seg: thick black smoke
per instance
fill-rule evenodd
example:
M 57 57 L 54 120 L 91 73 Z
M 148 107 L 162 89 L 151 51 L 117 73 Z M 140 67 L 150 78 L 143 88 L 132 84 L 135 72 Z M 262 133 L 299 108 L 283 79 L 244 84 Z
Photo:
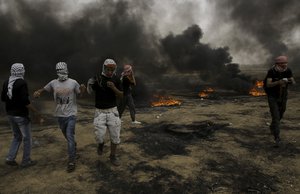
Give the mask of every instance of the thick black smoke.
M 124 1 L 115 2 L 106 0 L 101 2 L 94 3 L 84 9 L 80 16 L 76 17 L 67 21 L 63 21 L 55 10 L 62 5 L 58 3 L 51 3 L 51 1 L 43 1 L 39 3 L 29 3 L 24 0 L 20 0 L 8 5 L 8 11 L 2 11 L 0 19 L 0 35 L 1 71 L 8 71 L 11 64 L 15 62 L 21 62 L 25 64 L 28 77 L 35 79 L 47 79 L 55 77 L 55 64 L 59 61 L 64 61 L 69 64 L 70 74 L 81 80 L 87 80 L 88 76 L 92 76 L 95 70 L 101 70 L 101 65 L 106 57 L 113 57 L 121 67 L 122 63 L 129 62 L 135 65 L 136 69 L 150 73 L 154 73 L 160 69 L 158 60 L 160 60 L 159 54 L 156 50 L 155 36 L 149 31 L 145 32 L 143 18 L 138 15 L 133 14 L 130 9 L 129 4 Z
M 243 31 L 244 35 L 243 37 L 253 37 L 270 53 L 269 65 L 277 55 L 288 55 L 290 59 L 290 65 L 296 68 L 300 61 L 298 54 L 300 50 L 300 46 L 293 42 L 286 42 L 288 41 L 293 41 L 292 32 L 299 30 L 300 18 L 300 11 L 299 13 L 300 2 L 296 0 L 263 0 L 265 1 L 257 0 L 246 1 L 244 0 L 226 0 L 222 1 L 218 1 L 217 6 L 218 7 L 217 12 L 221 18 L 227 17 L 229 15 L 228 21 L 233 22 Z M 243 42 L 236 42 L 236 44 L 241 43 L 236 47 L 245 48 L 248 46 L 243 44 Z
M 232 60 L 228 47 L 212 48 L 210 45 L 201 43 L 200 40 L 203 34 L 199 26 L 194 25 L 184 30 L 182 34 L 176 35 L 170 34 L 165 38 L 161 40 L 162 46 L 164 49 L 164 51 L 170 60 L 170 64 L 174 65 L 179 72 L 186 73 L 190 73 L 197 72 L 202 80 L 211 83 L 216 86 L 220 86 L 224 88 L 229 89 L 237 90 L 240 92 L 247 92 L 251 86 L 249 83 L 250 79 L 246 76 L 240 75 L 239 64 L 229 64 Z M 178 87 L 179 84 L 174 84 L 174 80 L 172 80 L 174 86 Z
M 155 26 L 146 26 L 147 21 L 143 14 L 151 12 L 151 1 L 144 3 L 138 0 L 126 1 L 112 1 L 108 0 L 96 1 L 88 5 L 81 11 L 74 15 L 69 19 L 65 19 L 61 13 L 64 4 L 59 1 L 54 1 L 47 0 L 36 2 L 21 0 L 0 4 L 0 42 L 0 49 L 1 77 L 7 76 L 11 65 L 15 62 L 21 62 L 25 64 L 26 72 L 26 78 L 37 82 L 42 86 L 55 77 L 55 64 L 59 61 L 64 61 L 68 64 L 70 75 L 81 83 L 85 83 L 89 77 L 100 71 L 105 58 L 114 58 L 120 67 L 125 63 L 133 63 L 139 83 L 137 90 L 141 93 L 147 89 L 140 87 L 153 86 L 166 88 L 176 85 L 178 89 L 194 86 L 184 79 L 174 78 L 168 81 L 163 80 L 164 75 L 172 70 L 178 73 L 199 73 L 200 80 L 228 83 L 233 79 L 241 80 L 236 73 L 232 74 L 226 64 L 232 62 L 228 47 L 213 48 L 208 44 L 200 43 L 203 33 L 199 26 L 195 25 L 189 27 L 178 35 L 170 34 L 163 39 L 156 34 Z M 181 85 L 174 84 L 174 80 L 180 80 Z
M 194 25 L 184 30 L 182 34 L 174 36 L 173 34 L 168 35 L 167 37 L 161 40 L 164 49 L 170 59 L 171 64 L 175 65 L 177 69 L 184 72 L 199 71 L 205 71 L 209 72 L 216 73 L 224 68 L 224 64 L 231 62 L 232 58 L 229 53 L 229 49 L 227 47 L 223 48 L 211 48 L 208 44 L 204 44 L 200 42 L 203 34 L 199 26 Z

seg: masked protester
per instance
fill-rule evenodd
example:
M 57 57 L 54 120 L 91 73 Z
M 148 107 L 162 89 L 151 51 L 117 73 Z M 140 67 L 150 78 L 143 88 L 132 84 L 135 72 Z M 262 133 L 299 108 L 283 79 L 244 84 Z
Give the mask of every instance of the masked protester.
M 132 66 L 128 64 L 124 65 L 122 74 L 121 75 L 121 79 L 123 90 L 124 95 L 122 99 L 119 100 L 118 105 L 118 110 L 121 118 L 122 115 L 127 105 L 129 109 L 132 122 L 132 124 L 141 124 L 141 122 L 137 121 L 135 116 L 136 114 L 135 106 L 134 101 L 132 95 L 132 86 L 136 86 L 136 82 L 133 71 Z
M 283 117 L 286 107 L 288 96 L 288 84 L 295 84 L 295 82 L 291 69 L 287 67 L 288 62 L 288 58 L 285 56 L 280 56 L 275 59 L 275 63 L 273 67 L 269 69 L 265 79 L 266 88 L 265 89 L 267 94 L 269 107 L 272 119 L 272 122 L 270 126 L 271 133 L 274 135 L 275 147 L 279 147 L 281 142 L 280 133 L 280 122 Z
M 18 164 L 15 160 L 20 146 L 23 140 L 23 157 L 20 166 L 24 168 L 35 165 L 37 162 L 30 159 L 31 153 L 32 144 L 31 133 L 31 122 L 29 116 L 29 109 L 35 113 L 40 116 L 36 108 L 34 108 L 29 99 L 29 96 L 27 83 L 24 79 L 25 71 L 24 65 L 20 63 L 16 63 L 11 66 L 11 74 L 8 80 L 4 81 L 3 88 L 1 94 L 1 101 L 5 102 L 7 115 L 13 132 L 13 138 L 5 164 L 13 166 L 17 166 Z
M 79 85 L 77 81 L 68 77 L 68 70 L 66 62 L 58 62 L 56 65 L 57 79 L 52 80 L 46 85 L 42 88 L 34 92 L 34 97 L 39 98 L 43 91 L 53 92 L 54 98 L 56 105 L 54 116 L 57 117 L 58 123 L 61 130 L 64 136 L 67 141 L 68 151 L 68 157 L 67 172 L 71 172 L 75 170 L 76 158 L 76 148 L 75 133 L 75 129 L 77 110 L 77 105 L 76 100 L 77 94 L 83 94 L 86 88 L 84 84 Z
M 111 144 L 110 160 L 113 165 L 118 166 L 121 164 L 116 156 L 117 145 L 120 143 L 120 138 L 121 122 L 117 108 L 117 98 L 123 98 L 123 93 L 121 90 L 120 78 L 119 80 L 116 76 L 116 70 L 117 66 L 114 60 L 110 59 L 106 59 L 103 64 L 102 72 L 93 77 L 88 80 L 87 89 L 89 94 L 95 93 L 95 109 L 94 124 L 95 130 L 96 140 L 98 144 L 97 151 L 98 155 L 103 155 L 104 140 L 107 128 L 109 132 Z

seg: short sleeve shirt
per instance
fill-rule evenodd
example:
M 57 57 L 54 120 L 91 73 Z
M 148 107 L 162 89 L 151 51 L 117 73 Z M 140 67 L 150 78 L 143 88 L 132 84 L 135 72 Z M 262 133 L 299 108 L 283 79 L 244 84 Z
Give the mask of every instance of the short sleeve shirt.
M 45 90 L 49 92 L 53 92 L 54 100 L 56 104 L 55 113 L 54 111 L 54 116 L 59 117 L 63 117 L 76 116 L 77 112 L 76 94 L 80 93 L 79 85 L 77 81 L 73 79 L 69 78 L 68 79 L 64 81 L 60 81 L 56 79 L 49 82 L 44 88 Z
M 112 108 L 116 106 L 117 106 L 117 99 L 116 95 L 112 89 L 107 86 L 107 82 L 109 81 L 113 82 L 118 90 L 122 90 L 120 79 L 119 79 L 115 76 L 114 76 L 111 78 L 106 77 L 102 75 L 100 76 L 92 78 L 96 81 L 95 82 L 92 86 L 93 91 L 94 89 L 95 95 L 95 107 L 99 109 L 105 109 Z
M 272 82 L 278 81 L 284 78 L 289 78 L 293 77 L 293 75 L 291 69 L 287 68 L 287 70 L 283 72 L 279 72 L 274 69 L 276 68 L 271 68 L 268 72 L 266 78 L 271 78 L 272 80 Z M 280 87 L 281 86 L 277 85 L 276 86 L 268 88 L 268 95 L 275 97 L 279 97 L 280 95 Z M 287 94 L 287 92 L 288 86 L 284 88 L 282 92 L 285 94 Z

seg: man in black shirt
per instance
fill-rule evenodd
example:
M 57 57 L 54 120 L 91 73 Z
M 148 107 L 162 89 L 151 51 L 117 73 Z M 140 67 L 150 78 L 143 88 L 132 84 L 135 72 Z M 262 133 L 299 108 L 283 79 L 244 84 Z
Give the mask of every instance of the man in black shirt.
M 27 167 L 35 165 L 37 162 L 30 159 L 32 142 L 31 137 L 31 123 L 29 117 L 29 110 L 39 114 L 37 110 L 30 103 L 27 83 L 24 79 L 25 70 L 23 64 L 19 63 L 16 63 L 11 66 L 11 74 L 8 80 L 4 82 L 1 94 L 1 101 L 5 102 L 7 115 L 12 128 L 13 134 L 14 135 L 5 164 L 13 166 L 17 166 L 18 164 L 15 160 L 21 143 L 23 142 L 23 156 L 21 164 L 21 167 Z
M 288 84 L 295 84 L 295 81 L 293 77 L 292 71 L 287 66 L 288 62 L 288 58 L 285 56 L 280 56 L 275 59 L 275 65 L 270 69 L 268 71 L 266 78 L 266 91 L 268 98 L 268 102 L 272 118 L 272 122 L 270 126 L 271 131 L 274 136 L 275 142 L 275 146 L 278 147 L 281 141 L 280 136 L 280 122 L 286 109 L 287 98 L 288 94 Z
M 94 121 L 96 139 L 98 146 L 97 152 L 100 156 L 103 153 L 104 141 L 107 127 L 110 135 L 111 147 L 110 160 L 112 164 L 118 166 L 120 164 L 116 156 L 116 150 L 117 146 L 120 142 L 120 138 L 121 122 L 117 108 L 117 97 L 122 98 L 124 93 L 121 90 L 121 86 L 120 81 L 115 74 L 117 66 L 114 60 L 110 59 L 105 59 L 102 69 L 102 73 L 97 75 L 93 77 L 88 80 L 87 88 L 88 94 L 95 93 L 95 108 L 96 106 Z
M 123 88 L 123 97 L 120 101 L 118 107 L 120 117 L 120 119 L 127 105 L 129 109 L 132 122 L 132 124 L 141 124 L 141 122 L 137 121 L 135 115 L 136 114 L 134 101 L 132 95 L 132 89 L 131 87 L 136 85 L 136 83 L 132 68 L 132 66 L 128 64 L 127 63 L 124 67 L 121 77 L 122 84 Z

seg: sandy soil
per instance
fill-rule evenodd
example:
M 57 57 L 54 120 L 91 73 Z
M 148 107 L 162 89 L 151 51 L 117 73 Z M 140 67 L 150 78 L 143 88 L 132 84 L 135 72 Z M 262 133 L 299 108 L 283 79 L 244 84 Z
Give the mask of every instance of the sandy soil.
M 121 167 L 115 167 L 110 164 L 108 159 L 110 147 L 108 137 L 104 150 L 104 155 L 100 158 L 96 153 L 96 146 L 93 131 L 92 119 L 94 110 L 91 102 L 79 101 L 79 110 L 76 134 L 79 158 L 75 172 L 71 173 L 66 172 L 67 153 L 66 142 L 51 115 L 52 105 L 51 101 L 40 101 L 36 103 L 43 104 L 46 121 L 42 127 L 33 122 L 33 143 L 32 158 L 38 161 L 38 165 L 25 169 L 5 166 L 4 162 L 12 135 L 3 114 L 1 119 L 0 142 L 0 166 L 0 193 L 125 193 L 270 193 L 300 193 L 300 161 L 299 157 L 300 149 L 300 121 L 299 92 L 291 91 L 288 103 L 288 109 L 282 124 L 282 135 L 283 143 L 280 148 L 273 148 L 273 140 L 268 127 L 270 120 L 266 97 L 230 96 L 213 99 L 202 99 L 192 96 L 175 96 L 183 101 L 182 106 L 168 107 L 137 107 L 137 120 L 142 121 L 142 125 L 131 125 L 128 110 L 124 115 L 121 135 L 122 141 L 119 148 L 119 157 L 122 163 Z M 16 161 L 20 162 L 22 151 L 22 146 Z

